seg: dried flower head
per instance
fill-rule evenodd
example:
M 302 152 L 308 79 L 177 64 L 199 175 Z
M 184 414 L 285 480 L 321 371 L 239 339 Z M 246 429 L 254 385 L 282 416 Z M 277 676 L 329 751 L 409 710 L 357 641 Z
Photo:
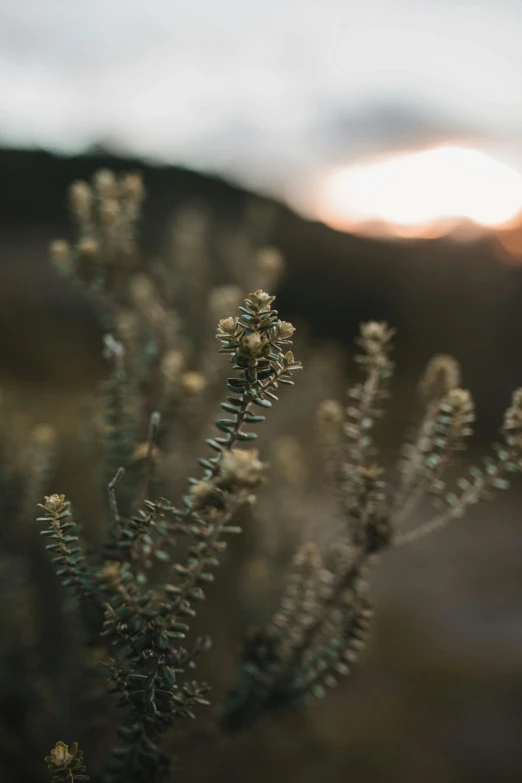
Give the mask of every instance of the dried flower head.
M 446 395 L 449 391 L 459 386 L 461 373 L 459 363 L 450 355 L 440 354 L 433 357 L 428 363 L 419 384 L 419 390 L 422 397 L 427 400 L 438 399 Z
M 190 495 L 194 498 L 202 499 L 206 498 L 214 493 L 216 489 L 215 485 L 210 481 L 202 480 L 190 486 Z
M 278 330 L 278 339 L 285 341 L 290 339 L 295 332 L 295 328 L 290 322 L 282 321 L 278 321 L 276 325 Z
M 68 505 L 65 500 L 65 495 L 61 494 L 54 494 L 50 496 L 45 496 L 45 502 L 43 507 L 49 514 L 54 515 L 60 514 Z
M 53 749 L 50 751 L 49 762 L 59 769 L 63 769 L 68 767 L 73 759 L 77 750 L 77 743 L 73 744 L 70 752 L 68 745 L 61 741 L 58 741 Z
M 202 480 L 190 486 L 189 494 L 193 509 L 197 509 L 214 505 L 221 505 L 221 493 L 214 482 L 206 480 Z
M 220 320 L 218 324 L 218 330 L 225 334 L 229 334 L 231 335 L 235 333 L 237 321 L 234 317 L 229 317 Z
M 83 763 L 83 752 L 79 750 L 77 741 L 70 746 L 59 740 L 50 752 L 49 756 L 45 757 L 49 770 L 55 774 L 54 781 L 67 781 L 67 783 L 74 783 L 77 781 L 87 781 L 88 777 L 84 774 L 86 769 Z
M 247 335 L 241 340 L 240 353 L 244 356 L 255 358 L 261 355 L 266 344 L 266 341 L 259 332 L 254 332 L 251 334 Z
M 270 306 L 275 299 L 275 297 L 270 295 L 264 291 L 258 289 L 257 291 L 249 294 L 248 299 L 256 306 L 260 308 L 264 308 Z
M 259 458 L 259 451 L 256 449 L 245 450 L 241 449 L 232 449 L 224 453 L 220 465 L 220 485 L 226 488 L 232 488 L 249 489 L 257 486 L 262 482 L 265 465 Z

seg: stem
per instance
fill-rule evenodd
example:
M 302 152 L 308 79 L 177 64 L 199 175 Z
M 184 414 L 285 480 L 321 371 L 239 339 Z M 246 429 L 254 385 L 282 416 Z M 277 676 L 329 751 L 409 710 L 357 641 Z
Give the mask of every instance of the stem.
M 324 623 L 346 589 L 350 587 L 359 575 L 362 568 L 368 559 L 368 553 L 362 548 L 357 551 L 354 559 L 348 568 L 339 578 L 331 593 L 322 605 L 320 614 L 308 628 L 300 642 L 294 649 L 291 656 L 288 660 L 284 669 L 277 679 L 280 684 L 290 676 L 292 672 L 299 668 L 305 653 L 309 649 L 316 637 L 320 632 Z
M 418 485 L 414 486 L 410 494 L 403 495 L 401 500 L 396 501 L 396 505 L 402 504 L 401 510 L 397 511 L 393 518 L 393 522 L 396 529 L 404 523 L 419 506 L 429 485 L 441 479 L 448 466 L 454 447 L 457 443 L 461 429 L 461 421 L 457 415 L 452 422 L 451 431 L 444 449 L 441 454 L 436 468 L 427 475 L 421 476 Z M 421 465 L 426 453 L 417 448 L 416 453 L 417 458 L 412 466 L 411 479 L 409 483 L 410 489 L 416 472 Z M 423 421 L 423 428 L 434 415 L 431 405 Z M 440 403 L 432 406 L 438 408 Z
M 458 504 L 456 504 L 410 532 L 398 537 L 395 542 L 396 547 L 407 544 L 420 540 L 434 532 L 443 528 L 456 516 L 462 516 L 465 510 L 471 503 L 476 502 L 484 492 L 493 487 L 495 480 L 499 478 L 507 469 L 507 464 L 515 459 L 518 453 L 517 448 L 511 448 L 499 462 L 497 471 L 493 474 L 485 473 L 483 484 L 478 490 L 475 484 L 465 490 L 462 495 Z M 458 510 L 458 515 L 454 512 Z

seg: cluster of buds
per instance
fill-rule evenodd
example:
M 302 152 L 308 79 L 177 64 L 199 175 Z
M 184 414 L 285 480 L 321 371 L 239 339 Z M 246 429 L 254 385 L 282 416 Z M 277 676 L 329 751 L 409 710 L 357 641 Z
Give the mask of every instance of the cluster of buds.
M 223 494 L 219 489 L 215 480 L 206 480 L 204 479 L 190 486 L 189 495 L 191 503 L 191 508 L 195 510 L 204 508 L 215 507 L 221 508 L 223 505 Z
M 74 783 L 81 781 L 87 781 L 86 768 L 83 763 L 83 752 L 79 750 L 77 741 L 70 746 L 59 740 L 49 754 L 45 759 L 49 770 L 54 774 L 53 781 L 56 783 Z
M 141 176 L 136 173 L 127 173 L 118 178 L 111 170 L 103 169 L 95 173 L 92 186 L 83 181 L 74 182 L 69 191 L 69 201 L 71 209 L 83 234 L 91 233 L 93 223 L 96 219 L 95 208 L 97 208 L 101 223 L 110 227 L 122 217 L 128 220 L 135 220 L 140 209 L 145 193 Z
M 259 451 L 255 449 L 243 450 L 245 449 L 232 449 L 229 451 L 225 451 L 220 462 L 220 466 L 219 483 L 222 488 L 228 490 L 238 490 L 253 489 L 262 483 L 265 466 L 263 462 L 259 459 Z
M 275 301 L 275 296 L 270 295 L 266 292 L 260 289 L 259 288 L 256 292 L 250 293 L 248 298 L 256 310 L 261 311 L 266 311 L 271 305 Z
M 56 517 L 69 509 L 69 502 L 65 500 L 65 495 L 61 494 L 54 494 L 50 496 L 45 496 L 45 503 L 40 506 L 45 509 L 44 510 L 48 512 L 50 516 Z
M 74 276 L 85 284 L 98 286 L 103 276 L 102 269 L 118 261 L 127 261 L 136 257 L 136 227 L 145 193 L 140 175 L 131 172 L 118 177 L 110 170 L 100 170 L 93 175 L 92 185 L 84 181 L 74 181 L 69 190 L 69 204 L 78 232 L 78 239 L 73 248 L 63 240 L 55 240 L 50 247 L 51 259 L 60 273 Z
M 242 337 L 238 349 L 238 355 L 248 359 L 254 359 L 262 356 L 267 346 L 267 340 L 265 336 L 258 332 L 253 332 Z
M 294 330 L 292 324 L 277 319 L 277 313 L 271 307 L 274 297 L 260 289 L 249 294 L 244 307 L 240 307 L 241 315 L 236 318 L 231 317 L 220 320 L 218 324 L 217 337 L 223 344 L 221 351 L 235 355 L 235 360 L 243 367 L 257 368 L 260 361 L 263 370 L 269 371 L 269 362 L 273 360 L 274 351 L 278 352 L 286 366 L 293 365 L 291 371 L 297 368 L 290 351 L 286 356 L 282 358 L 282 345 L 290 343 Z M 250 377 L 256 378 L 255 369 Z

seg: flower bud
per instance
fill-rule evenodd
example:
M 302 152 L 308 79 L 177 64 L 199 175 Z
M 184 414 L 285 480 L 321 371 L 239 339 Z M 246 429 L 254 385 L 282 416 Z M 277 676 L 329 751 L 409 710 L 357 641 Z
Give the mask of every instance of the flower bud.
M 443 397 L 451 390 L 457 388 L 460 382 L 460 367 L 457 361 L 449 355 L 440 354 L 433 357 L 428 363 L 419 384 L 419 390 L 422 397 L 426 400 L 431 400 Z

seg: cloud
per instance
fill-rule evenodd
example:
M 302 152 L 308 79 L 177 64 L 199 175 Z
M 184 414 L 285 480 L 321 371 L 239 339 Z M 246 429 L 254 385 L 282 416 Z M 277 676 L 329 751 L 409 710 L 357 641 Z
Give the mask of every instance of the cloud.
M 394 150 L 415 149 L 451 141 L 462 143 L 475 143 L 481 140 L 484 134 L 463 118 L 449 115 L 436 108 L 407 103 L 399 97 L 395 101 L 389 98 L 382 100 L 370 100 L 366 103 L 353 105 L 330 105 L 316 125 L 315 132 L 324 158 L 330 162 L 342 163 L 360 155 L 380 153 Z
M 522 71 L 522 51 L 518 42 L 522 5 L 514 0 L 477 1 L 472 6 L 441 0 L 414 3 L 409 0 L 368 0 L 363 4 L 342 0 L 266 0 L 262 5 L 230 0 L 90 0 L 88 5 L 70 0 L 21 0 L 0 4 L 0 140 L 11 144 L 38 145 L 71 152 L 102 140 L 128 152 L 229 174 L 249 184 L 281 194 L 295 189 L 309 174 L 329 161 L 406 144 L 427 143 L 462 134 L 504 142 L 522 128 L 522 105 L 517 99 Z

